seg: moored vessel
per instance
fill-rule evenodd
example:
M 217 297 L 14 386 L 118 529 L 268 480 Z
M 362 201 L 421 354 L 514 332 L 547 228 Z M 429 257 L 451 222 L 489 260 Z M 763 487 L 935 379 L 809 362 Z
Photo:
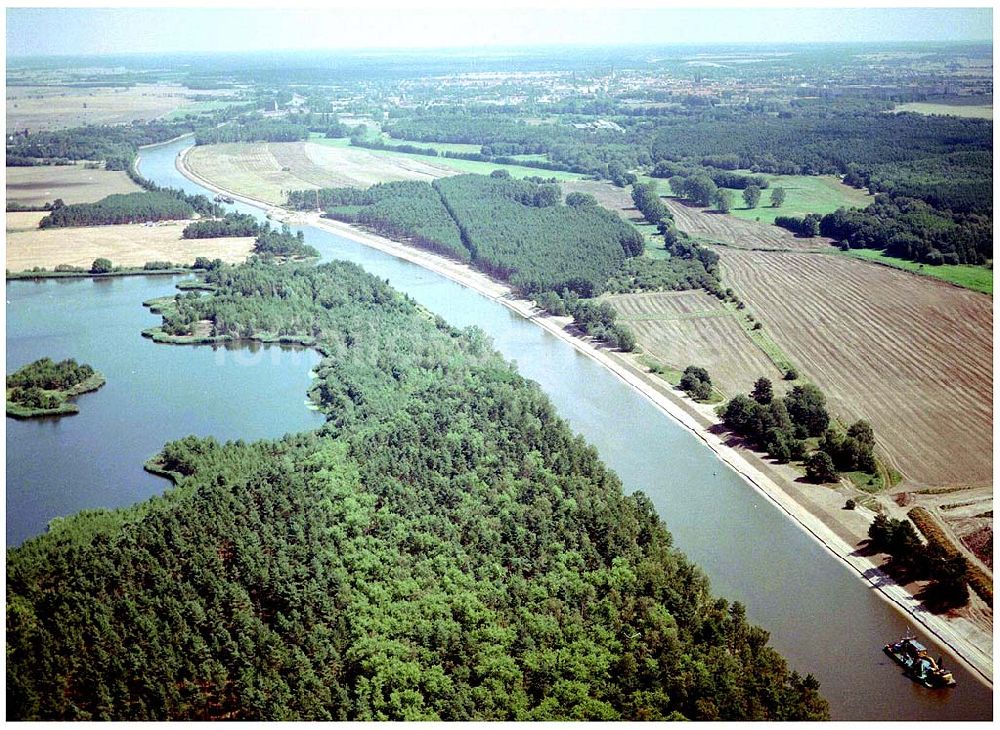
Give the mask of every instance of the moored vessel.
M 883 650 L 896 661 L 904 667 L 905 673 L 914 680 L 929 688 L 941 688 L 956 686 L 952 673 L 944 668 L 940 655 L 936 661 L 928 654 L 925 646 L 908 633 L 898 641 L 885 645 Z

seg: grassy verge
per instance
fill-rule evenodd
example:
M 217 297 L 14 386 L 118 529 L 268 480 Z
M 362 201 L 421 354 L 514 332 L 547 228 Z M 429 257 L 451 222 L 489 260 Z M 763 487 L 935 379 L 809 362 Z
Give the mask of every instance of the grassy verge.
M 744 310 L 739 310 L 733 302 L 726 301 L 724 306 L 735 314 L 737 320 L 742 326 L 750 339 L 771 361 L 779 371 L 783 373 L 793 370 L 799 372 L 790 359 L 769 336 L 763 327 L 755 328 L 759 322 Z
M 837 252 L 842 254 L 879 264 L 942 280 L 958 286 L 991 295 L 993 291 L 993 271 L 985 266 L 943 264 L 936 266 L 928 265 L 917 262 L 886 256 L 883 251 L 874 249 L 852 249 L 847 252 Z

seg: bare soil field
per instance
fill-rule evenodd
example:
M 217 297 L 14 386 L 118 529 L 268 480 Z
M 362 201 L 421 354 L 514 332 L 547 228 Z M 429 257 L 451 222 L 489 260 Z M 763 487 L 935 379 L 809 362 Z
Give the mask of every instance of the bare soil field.
M 692 236 L 707 242 L 748 249 L 755 248 L 787 250 L 826 250 L 831 243 L 830 239 L 822 238 L 805 239 L 796 237 L 786 229 L 712 212 L 686 204 L 676 199 L 662 198 L 663 202 L 673 215 L 678 228 Z M 642 215 L 635 209 L 629 188 L 619 188 L 607 182 L 582 180 L 561 182 L 564 193 L 581 192 L 594 195 L 602 206 L 619 213 L 628 220 L 635 222 L 642 220 Z
M 619 319 L 633 331 L 643 351 L 671 369 L 681 371 L 691 364 L 705 367 L 712 377 L 714 387 L 727 397 L 750 392 L 757 377 L 768 377 L 780 389 L 782 374 L 749 337 L 732 309 L 728 309 L 719 299 L 701 290 L 678 292 L 663 292 L 617 295 L 606 297 L 619 314 Z
M 907 507 L 919 505 L 928 510 L 950 536 L 953 543 L 964 550 L 967 556 L 974 560 L 991 573 L 993 565 L 992 542 L 993 508 L 993 497 L 992 488 L 983 488 L 953 491 L 938 493 L 908 495 L 910 502 Z
M 43 213 L 7 213 L 6 269 L 13 272 L 26 270 L 39 266 L 51 269 L 60 264 L 89 267 L 97 257 L 109 258 L 115 265 L 140 266 L 149 261 L 168 261 L 181 264 L 191 264 L 197 256 L 217 257 L 231 263 L 243 261 L 249 253 L 255 240 L 250 238 L 182 239 L 180 234 L 189 221 L 172 221 L 150 226 L 139 224 L 38 230 L 36 226 Z
M 834 413 L 844 422 L 866 417 L 873 425 L 879 447 L 908 481 L 906 488 L 921 486 L 976 486 L 992 484 L 992 298 L 956 287 L 843 257 L 814 254 L 747 251 L 718 247 L 724 279 L 760 318 L 771 337 L 800 366 L 803 375 L 824 389 Z
M 102 169 L 88 169 L 82 164 L 62 166 L 6 167 L 6 200 L 28 205 L 38 205 L 60 199 L 67 203 L 95 202 L 111 194 L 140 192 L 141 188 L 134 183 L 124 171 L 109 171 Z
M 396 180 L 431 180 L 456 173 L 451 170 L 401 156 L 393 157 L 379 156 L 363 149 L 331 147 L 304 142 L 290 143 L 249 143 L 197 146 L 188 153 L 185 161 L 193 173 L 220 187 L 274 204 L 283 204 L 288 190 L 346 186 L 367 187 L 375 183 Z
M 80 126 L 87 124 L 116 124 L 127 123 L 137 119 L 148 120 L 163 116 L 206 94 L 218 95 L 226 92 L 200 92 L 177 85 L 158 84 L 129 87 L 103 87 L 85 88 L 66 86 L 9 86 L 6 91 L 6 123 L 8 131 L 28 129 L 33 132 Z

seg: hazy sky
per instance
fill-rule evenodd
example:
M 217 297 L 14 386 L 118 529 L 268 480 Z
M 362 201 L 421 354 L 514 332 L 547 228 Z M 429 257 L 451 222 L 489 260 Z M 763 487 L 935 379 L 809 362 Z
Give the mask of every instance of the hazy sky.
M 111 8 L 8 8 L 6 12 L 7 56 L 103 53 L 304 49 L 469 47 L 556 44 L 605 44 L 654 43 L 992 40 L 992 12 L 990 8 L 851 8 L 649 9 L 619 10 L 595 7 L 547 7 L 537 11 L 512 5 L 510 10 L 466 10 L 455 8 L 414 10 L 384 9 L 359 0 L 352 5 L 361 10 L 194 8 Z

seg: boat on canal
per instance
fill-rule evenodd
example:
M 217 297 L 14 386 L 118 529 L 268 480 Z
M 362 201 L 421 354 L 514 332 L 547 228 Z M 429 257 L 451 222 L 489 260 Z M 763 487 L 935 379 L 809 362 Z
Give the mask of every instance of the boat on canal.
M 928 653 L 926 647 L 912 636 L 908 634 L 899 640 L 885 645 L 883 651 L 904 667 L 905 674 L 915 681 L 931 689 L 952 687 L 956 685 L 952 673 L 944 668 L 940 657 L 935 661 Z

